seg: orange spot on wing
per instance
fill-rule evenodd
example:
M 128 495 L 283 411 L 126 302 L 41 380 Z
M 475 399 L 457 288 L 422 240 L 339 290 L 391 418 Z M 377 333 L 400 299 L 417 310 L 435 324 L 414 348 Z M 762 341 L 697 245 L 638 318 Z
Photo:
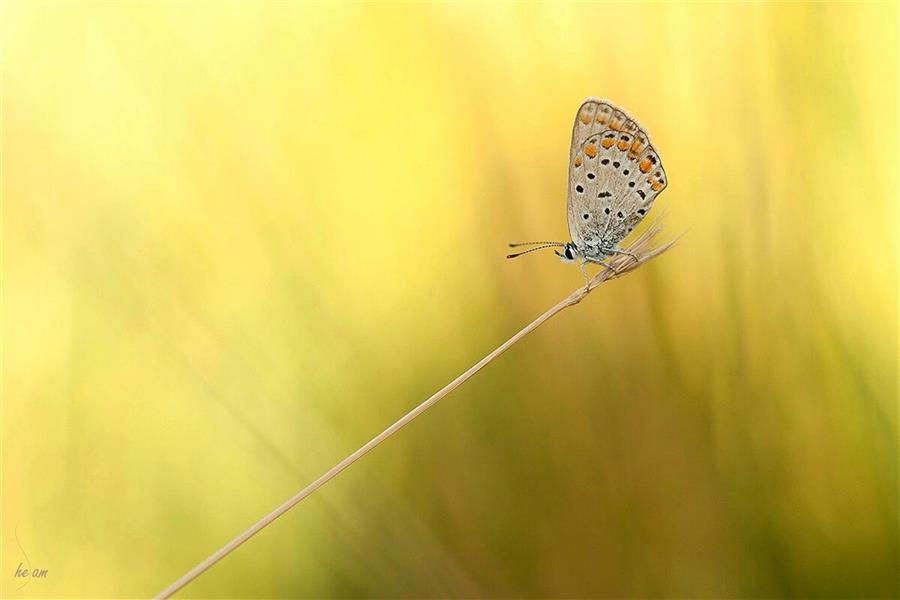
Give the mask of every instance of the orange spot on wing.
M 601 113 L 596 117 L 596 121 L 601 124 L 605 124 L 606 123 L 608 119 L 606 114 Z
M 580 156 L 575 159 L 574 164 L 575 167 L 580 167 L 582 164 L 582 160 Z
M 584 149 L 585 154 L 591 158 L 597 157 L 598 152 L 597 147 L 592 144 L 587 144 Z
M 623 151 L 627 149 L 629 144 L 630 143 L 626 140 L 622 140 L 620 139 L 617 144 L 619 149 Z
M 661 190 L 663 187 L 663 183 L 657 179 L 657 180 L 653 181 L 651 184 L 652 189 L 657 192 Z
M 649 172 L 651 168 L 651 164 L 649 160 L 645 159 L 640 163 L 639 167 L 641 171 L 641 172 L 645 173 Z
M 582 123 L 586 124 L 590 124 L 591 119 L 590 115 L 589 115 L 585 113 L 585 114 L 582 115 L 580 119 Z
M 606 149 L 610 148 L 615 143 L 615 139 L 613 138 L 605 138 L 601 141 L 601 145 Z

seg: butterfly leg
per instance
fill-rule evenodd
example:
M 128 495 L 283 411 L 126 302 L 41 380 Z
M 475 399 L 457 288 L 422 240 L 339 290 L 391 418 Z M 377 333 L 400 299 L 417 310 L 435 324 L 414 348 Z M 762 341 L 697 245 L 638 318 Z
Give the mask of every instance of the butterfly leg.
M 612 253 L 628 255 L 636 262 L 640 262 L 638 258 L 634 253 L 616 247 L 611 249 Z
M 591 262 L 607 269 L 613 273 L 618 275 L 618 271 L 614 267 L 607 263 L 596 259 L 588 261 L 587 259 L 583 259 L 582 264 L 582 273 L 586 279 L 586 285 L 587 283 L 587 275 L 585 271 L 585 266 L 587 262 Z
M 585 281 L 585 287 L 587 288 L 590 281 L 586 269 L 587 259 L 582 258 L 580 262 L 580 267 L 582 275 Z
M 614 273 L 616 274 L 620 273 L 614 267 L 609 264 L 605 262 L 599 261 L 596 263 L 604 267 Z

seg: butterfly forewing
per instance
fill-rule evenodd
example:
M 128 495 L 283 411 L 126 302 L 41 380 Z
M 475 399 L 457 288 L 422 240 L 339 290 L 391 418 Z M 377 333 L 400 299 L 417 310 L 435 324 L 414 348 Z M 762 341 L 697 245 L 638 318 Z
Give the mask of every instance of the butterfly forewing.
M 571 239 L 587 258 L 602 259 L 606 254 L 600 250 L 615 248 L 619 242 L 633 230 L 650 209 L 655 198 L 667 185 L 667 180 L 659 157 L 642 127 L 619 108 L 607 101 L 588 99 L 579 109 L 574 123 L 569 158 L 568 221 Z

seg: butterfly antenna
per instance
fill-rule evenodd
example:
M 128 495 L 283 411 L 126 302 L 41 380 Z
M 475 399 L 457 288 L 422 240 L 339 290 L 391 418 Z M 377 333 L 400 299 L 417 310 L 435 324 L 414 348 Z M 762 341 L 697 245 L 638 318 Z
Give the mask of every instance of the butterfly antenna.
M 520 252 L 514 254 L 510 254 L 505 257 L 508 259 L 510 259 L 539 250 L 553 247 L 564 246 L 564 244 L 553 242 L 551 243 L 545 243 L 545 245 L 540 246 L 536 247 Z
M 566 245 L 560 242 L 548 241 L 535 241 L 533 242 L 511 243 L 510 242 L 509 247 L 518 247 L 532 245 L 562 246 Z

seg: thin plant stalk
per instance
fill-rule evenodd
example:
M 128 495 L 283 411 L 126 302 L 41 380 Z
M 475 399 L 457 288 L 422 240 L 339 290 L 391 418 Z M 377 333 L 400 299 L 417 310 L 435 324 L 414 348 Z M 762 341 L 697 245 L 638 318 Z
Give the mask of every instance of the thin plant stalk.
M 634 256 L 624 254 L 616 256 L 608 261 L 611 268 L 603 268 L 584 285 L 545 312 L 463 373 L 399 419 L 364 445 L 338 463 L 311 483 L 198 564 L 159 593 L 155 598 L 162 599 L 169 598 L 256 534 L 317 490 L 465 382 L 529 333 L 566 308 L 576 305 L 589 293 L 604 282 L 621 276 L 633 270 L 672 247 L 677 240 L 672 240 L 653 249 L 652 242 L 662 228 L 657 220 L 626 250 Z

